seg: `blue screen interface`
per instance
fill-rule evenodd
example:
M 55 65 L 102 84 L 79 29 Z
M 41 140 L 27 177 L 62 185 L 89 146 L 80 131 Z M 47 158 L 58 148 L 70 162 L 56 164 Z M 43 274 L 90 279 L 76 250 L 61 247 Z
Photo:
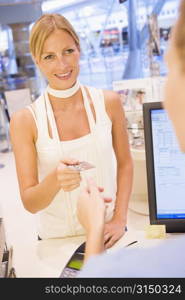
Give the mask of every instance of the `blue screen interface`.
M 171 121 L 170 121 L 166 112 L 164 109 L 153 109 L 151 112 L 152 135 L 153 147 L 154 165 L 155 187 L 156 194 L 157 216 L 158 219 L 185 219 L 185 155 L 181 152 Z

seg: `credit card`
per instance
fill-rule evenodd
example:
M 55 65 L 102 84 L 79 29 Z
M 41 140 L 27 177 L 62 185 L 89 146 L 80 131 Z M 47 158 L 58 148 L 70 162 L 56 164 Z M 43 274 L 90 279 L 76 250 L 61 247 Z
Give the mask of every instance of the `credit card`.
M 90 163 L 85 161 L 81 161 L 81 162 L 78 163 L 80 164 L 72 165 L 68 165 L 67 167 L 73 170 L 79 171 L 83 171 L 93 168 L 95 168 L 95 166 Z

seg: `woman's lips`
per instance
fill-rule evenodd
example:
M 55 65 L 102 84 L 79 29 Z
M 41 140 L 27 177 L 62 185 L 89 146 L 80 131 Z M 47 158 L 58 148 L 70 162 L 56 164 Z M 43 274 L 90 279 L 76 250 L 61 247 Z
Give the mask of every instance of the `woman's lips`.
M 72 73 L 72 71 L 68 71 L 70 72 L 55 74 L 55 76 L 60 80 L 65 80 L 69 79 Z

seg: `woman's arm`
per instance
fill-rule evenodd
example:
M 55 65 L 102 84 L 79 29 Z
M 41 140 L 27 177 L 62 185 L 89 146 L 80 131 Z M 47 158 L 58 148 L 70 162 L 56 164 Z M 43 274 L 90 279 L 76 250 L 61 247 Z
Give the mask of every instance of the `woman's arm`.
M 118 94 L 112 91 L 105 91 L 105 100 L 107 112 L 112 122 L 112 133 L 113 145 L 117 161 L 117 190 L 115 207 L 114 214 L 112 220 L 105 225 L 105 238 L 106 248 L 111 247 L 124 233 L 127 220 L 128 203 L 131 194 L 133 178 L 133 163 L 131 155 L 129 146 L 127 133 L 125 116 L 121 100 Z
M 21 198 L 24 206 L 29 212 L 34 213 L 47 207 L 51 202 L 59 190 L 62 188 L 65 190 L 72 186 L 77 186 L 74 184 L 79 184 L 80 180 L 80 176 L 78 172 L 65 168 L 65 165 L 60 165 L 60 167 L 55 169 L 49 174 L 39 183 L 38 179 L 37 162 L 37 154 L 35 146 L 35 142 L 37 138 L 37 130 L 31 114 L 26 108 L 14 114 L 11 119 L 10 126 L 10 133 L 13 150 L 16 164 L 16 168 Z

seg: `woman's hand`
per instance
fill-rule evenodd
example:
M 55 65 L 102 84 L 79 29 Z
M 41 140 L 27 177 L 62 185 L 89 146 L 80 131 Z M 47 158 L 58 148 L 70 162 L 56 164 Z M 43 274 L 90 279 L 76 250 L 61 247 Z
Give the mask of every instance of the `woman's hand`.
M 60 186 L 65 192 L 68 192 L 73 190 L 79 187 L 80 185 L 81 180 L 81 176 L 79 171 L 73 170 L 68 167 L 68 165 L 75 165 L 79 163 L 79 161 L 78 160 L 70 159 L 63 159 L 65 160 L 61 160 L 56 170 L 57 179 Z
M 104 231 L 104 245 L 106 249 L 110 248 L 111 247 L 125 234 L 126 226 L 126 222 L 123 221 L 115 218 L 113 217 L 110 221 L 105 224 Z

